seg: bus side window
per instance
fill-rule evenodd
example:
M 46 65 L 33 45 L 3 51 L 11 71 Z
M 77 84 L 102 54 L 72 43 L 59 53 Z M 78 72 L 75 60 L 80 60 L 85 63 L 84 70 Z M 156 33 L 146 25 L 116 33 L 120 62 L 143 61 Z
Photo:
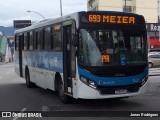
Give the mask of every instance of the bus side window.
M 38 32 L 38 38 L 37 43 L 38 47 L 37 45 L 38 49 L 38 50 L 42 50 L 44 48 L 44 44 L 43 40 L 44 42 L 43 35 L 44 37 L 43 32 L 44 34 L 43 29 L 39 29 Z
M 56 32 L 52 34 L 52 49 L 56 51 L 60 51 L 62 46 L 61 47 L 62 43 L 61 36 L 61 32 Z
M 25 34 L 24 32 L 24 50 L 27 50 L 28 48 L 28 37 L 27 33 L 28 35 L 27 31 Z
M 52 28 L 48 27 L 44 29 L 44 44 L 45 42 L 44 47 L 45 50 L 50 50 L 50 47 L 49 47 L 51 43 L 50 44 L 51 39 L 50 35 L 51 37 L 51 29 Z
M 27 50 L 29 50 L 30 40 L 30 34 L 31 33 L 27 32 Z
M 21 48 L 22 46 L 22 50 L 24 50 L 24 34 L 23 34 L 18 37 L 21 37 L 21 40 L 20 38 L 18 39 L 22 41 L 21 44 L 22 42 Z
M 34 50 L 37 50 L 38 48 L 38 31 L 35 31 L 34 38 Z
M 29 39 L 29 50 L 33 50 L 33 46 L 34 40 L 33 36 L 34 32 L 32 31 L 28 34 L 30 34 Z

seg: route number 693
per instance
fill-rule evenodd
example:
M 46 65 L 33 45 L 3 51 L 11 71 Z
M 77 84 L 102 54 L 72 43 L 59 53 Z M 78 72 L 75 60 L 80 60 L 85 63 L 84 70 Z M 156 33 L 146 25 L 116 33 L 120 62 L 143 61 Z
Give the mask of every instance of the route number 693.
M 89 22 L 93 22 L 97 23 L 101 22 L 101 16 L 99 15 L 89 15 Z

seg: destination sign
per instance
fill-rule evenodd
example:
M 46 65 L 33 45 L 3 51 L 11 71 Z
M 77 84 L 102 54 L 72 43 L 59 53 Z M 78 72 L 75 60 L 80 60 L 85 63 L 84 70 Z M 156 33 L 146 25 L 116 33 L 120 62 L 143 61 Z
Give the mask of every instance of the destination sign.
M 133 16 L 129 16 L 123 15 L 124 16 L 118 15 L 103 15 L 93 14 L 89 14 L 88 17 L 88 22 L 93 23 L 105 23 L 120 24 L 135 24 L 136 20 L 137 19 Z
M 61 26 L 59 25 L 55 25 L 57 26 L 53 26 L 53 30 L 56 30 L 54 31 L 59 30 L 61 29 Z
M 54 30 L 60 30 L 61 28 L 61 26 L 59 25 L 55 26 L 54 25 Z

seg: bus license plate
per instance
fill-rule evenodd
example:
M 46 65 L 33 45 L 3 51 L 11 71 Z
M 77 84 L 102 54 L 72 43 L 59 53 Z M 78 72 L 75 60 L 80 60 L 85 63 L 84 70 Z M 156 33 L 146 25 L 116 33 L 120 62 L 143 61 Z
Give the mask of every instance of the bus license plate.
M 121 90 L 115 90 L 115 94 L 123 94 L 127 93 L 127 90 L 125 89 Z

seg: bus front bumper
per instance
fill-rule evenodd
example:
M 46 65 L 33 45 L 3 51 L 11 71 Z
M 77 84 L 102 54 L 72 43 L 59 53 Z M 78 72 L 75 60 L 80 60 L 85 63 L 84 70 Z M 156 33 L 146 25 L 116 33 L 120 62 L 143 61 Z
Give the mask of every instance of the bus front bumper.
M 148 81 L 142 86 L 141 86 L 137 92 L 128 92 L 124 93 L 112 94 L 101 94 L 100 91 L 99 91 L 96 89 L 92 88 L 81 82 L 81 84 L 79 84 L 78 92 L 78 96 L 77 96 L 78 98 L 87 99 L 98 99 L 113 98 L 124 97 L 128 97 L 137 95 L 142 94 L 147 92 L 148 85 Z

